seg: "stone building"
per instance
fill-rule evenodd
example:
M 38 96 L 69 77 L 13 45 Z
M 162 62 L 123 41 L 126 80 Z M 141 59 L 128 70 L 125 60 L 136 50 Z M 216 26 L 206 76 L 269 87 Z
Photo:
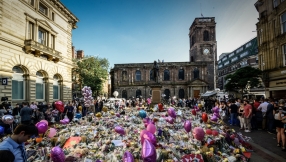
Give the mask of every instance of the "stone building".
M 216 33 L 215 29 L 216 23 L 214 17 L 205 17 L 201 18 L 195 18 L 189 30 L 190 49 L 189 52 L 189 62 L 159 62 L 159 82 L 162 86 L 161 90 L 161 94 L 164 94 L 166 99 L 175 95 L 178 98 L 187 98 L 192 97 L 199 98 L 201 94 L 210 89 L 214 89 L 216 81 L 215 77 L 217 61 L 216 60 Z M 150 84 L 151 85 L 155 84 L 152 73 L 153 63 L 133 63 L 129 64 L 115 64 L 113 69 L 110 70 L 111 80 L 111 94 L 115 91 L 119 92 L 119 97 L 126 98 L 143 96 L 141 97 L 146 98 L 151 94 Z
M 0 86 L 0 97 L 7 97 L 13 104 L 25 101 L 32 102 L 36 101 L 39 102 L 45 101 L 50 102 L 57 100 L 62 100 L 64 101 L 71 100 L 72 96 L 71 88 L 72 84 L 72 78 L 71 74 L 73 66 L 72 57 L 72 30 L 76 28 L 76 23 L 80 20 L 70 12 L 59 0 L 0 0 L 0 54 L 1 58 L 0 65 L 0 76 L 2 83 Z
M 259 68 L 264 72 L 263 81 L 265 85 L 266 89 L 266 97 L 279 98 L 286 98 L 286 0 L 259 0 L 254 4 L 259 14 L 259 21 L 256 25 L 257 27 L 258 51 Z

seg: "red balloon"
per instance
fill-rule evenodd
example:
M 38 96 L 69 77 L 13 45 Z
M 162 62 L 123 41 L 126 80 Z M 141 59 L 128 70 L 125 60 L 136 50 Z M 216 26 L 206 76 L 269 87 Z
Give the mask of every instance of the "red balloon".
M 192 115 L 196 115 L 196 110 L 194 109 L 192 109 L 191 113 L 192 111 Z
M 159 109 L 159 111 L 163 111 L 163 106 L 160 102 L 158 105 Z
M 211 129 L 207 129 L 206 132 L 206 134 L 211 135 L 212 135 L 212 130 Z
M 61 112 L 64 112 L 64 105 L 62 101 L 56 101 L 55 104 L 56 109 Z
M 218 136 L 218 131 L 214 130 L 212 132 L 213 137 L 214 136 Z
M 203 113 L 202 116 L 202 120 L 205 122 L 209 121 L 208 120 L 208 115 L 205 113 Z

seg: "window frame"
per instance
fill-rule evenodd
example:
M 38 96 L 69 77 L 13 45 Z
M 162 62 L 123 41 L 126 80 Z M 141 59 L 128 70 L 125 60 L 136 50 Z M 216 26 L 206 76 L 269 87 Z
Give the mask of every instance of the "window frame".
M 40 1 L 38 7 L 38 12 L 46 16 L 48 16 L 49 11 L 49 7 L 47 7 L 44 3 Z M 41 8 L 40 10 L 41 6 L 47 10 L 44 12 L 42 12 Z
M 283 61 L 283 66 L 286 66 L 286 44 L 284 44 L 283 46 L 282 44 L 282 48 L 283 58 L 284 56 Z
M 282 34 L 286 33 L 286 14 L 286 10 L 285 12 L 281 14 L 280 18 L 281 22 L 281 34 Z M 283 20 L 283 14 L 285 18 L 284 22 Z M 285 31 L 283 30 L 284 29 L 285 29 Z M 284 26 L 285 26 L 285 27 L 284 27 Z
M 35 5 L 35 0 L 29 0 L 28 3 L 32 6 L 34 7 Z
M 48 40 L 48 34 L 49 36 L 48 32 L 49 31 L 47 31 L 43 28 L 39 26 L 38 29 L 38 43 L 42 44 L 43 45 L 47 46 Z M 40 30 L 42 34 L 41 34 L 44 38 L 44 40 L 41 39 L 41 42 L 40 39 Z M 44 42 L 45 43 L 42 42 L 43 40 Z
M 204 30 L 203 35 L 203 41 L 210 41 L 209 32 L 208 30 Z
M 41 72 L 37 72 L 36 75 L 37 75 L 36 82 L 36 91 L 35 98 L 36 96 L 36 101 L 44 101 L 45 99 L 45 88 L 44 77 L 42 73 Z M 44 97 L 40 98 L 37 98 L 37 84 L 41 84 L 42 86 L 42 94 L 40 94 Z
M 185 80 L 184 75 L 185 75 L 184 71 L 185 72 L 183 68 L 181 69 L 179 69 L 178 72 L 178 80 Z
M 12 70 L 13 71 L 12 80 L 11 97 L 13 101 L 18 101 L 25 100 L 25 93 L 26 89 L 24 88 L 26 88 L 25 84 L 25 80 L 23 74 L 24 76 L 24 71 L 21 67 L 17 66 L 14 66 Z M 22 98 L 13 98 L 14 94 L 13 96 L 13 82 L 15 82 L 16 81 L 18 85 L 19 82 L 23 82 L 21 83 L 22 85 Z M 14 71 L 14 68 L 17 68 L 20 70 L 22 71 L 16 71 L 16 69 Z M 17 89 L 17 94 L 19 94 L 19 89 Z
M 54 76 L 53 79 L 53 100 L 60 100 L 60 87 L 59 80 L 57 76 Z M 57 94 L 58 98 L 54 98 L 55 95 L 54 88 L 57 87 L 57 92 L 58 90 Z
M 136 96 L 134 97 L 139 98 L 141 95 L 142 97 L 142 91 L 139 89 L 138 88 L 135 92 L 135 93 Z M 141 94 L 139 96 L 136 94 Z
M 164 72 L 164 81 L 170 81 L 170 71 L 167 69 L 165 69 Z M 166 73 L 168 73 L 168 75 L 166 76 Z M 167 78 L 166 79 L 167 76 L 169 77 Z
M 278 0 L 273 0 L 273 8 L 276 8 L 278 5 Z
M 140 70 L 136 70 L 135 73 L 135 81 L 141 81 L 142 80 L 141 75 L 141 71 Z M 137 79 L 137 77 L 138 77 L 138 78 Z
M 51 12 L 51 20 L 54 21 L 55 21 L 55 12 Z
M 34 31 L 35 27 L 34 29 L 35 26 L 33 22 L 29 21 L 28 24 L 28 39 L 34 40 Z
M 51 34 L 50 37 L 50 48 L 55 49 L 55 35 Z

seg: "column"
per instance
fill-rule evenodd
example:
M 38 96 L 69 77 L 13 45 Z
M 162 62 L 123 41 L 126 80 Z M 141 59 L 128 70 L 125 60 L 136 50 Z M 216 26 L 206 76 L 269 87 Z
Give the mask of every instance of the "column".
M 25 100 L 29 102 L 29 103 L 37 101 L 36 100 L 36 77 L 34 76 L 29 76 L 29 74 L 25 74 L 23 75 L 25 87 L 25 98 L 26 98 Z
M 193 98 L 193 87 L 191 85 L 191 93 L 190 97 Z

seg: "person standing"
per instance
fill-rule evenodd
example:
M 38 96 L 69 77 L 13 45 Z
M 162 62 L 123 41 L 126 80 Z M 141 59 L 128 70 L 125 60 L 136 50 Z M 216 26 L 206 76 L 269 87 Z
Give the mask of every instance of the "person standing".
M 73 119 L 74 115 L 74 108 L 70 102 L 69 102 L 65 108 L 65 110 L 66 114 L 69 119 L 70 123 Z
M 251 132 L 251 124 L 252 110 L 252 106 L 250 105 L 248 100 L 244 100 L 244 116 L 245 122 L 244 126 L 245 128 L 245 132 Z
M 230 125 L 236 125 L 237 116 L 238 106 L 236 105 L 234 100 L 229 101 L 231 102 L 229 109 L 230 117 Z
M 277 108 L 274 107 L 275 115 L 274 114 L 275 122 L 274 120 L 275 124 L 277 133 L 277 146 L 279 147 L 281 146 L 283 151 L 285 151 L 285 135 L 284 130 L 285 132 L 284 123 L 282 121 L 284 117 L 285 119 L 286 113 L 283 113 L 283 110 L 285 102 L 282 98 L 282 100 L 279 100 L 279 107 Z
M 266 128 L 266 115 L 267 107 L 269 103 L 268 104 L 268 99 L 266 99 L 263 101 L 264 102 L 260 104 L 257 110 L 260 110 L 262 113 L 262 118 L 263 116 L 262 123 L 262 129 L 265 130 Z
M 36 126 L 32 125 L 28 125 L 20 124 L 15 129 L 12 135 L 4 140 L 4 141 L 0 143 L 0 150 L 6 150 L 11 151 L 14 155 L 15 159 L 14 162 L 27 162 L 27 158 L 26 154 L 25 145 L 24 143 L 32 137 L 30 136 L 36 135 L 37 137 L 38 133 L 38 130 Z
M 21 119 L 21 123 L 24 124 L 30 124 L 31 122 L 32 115 L 33 113 L 33 109 L 32 109 L 28 107 L 28 103 L 27 102 L 23 102 L 23 107 L 20 112 Z
M 238 110 L 238 117 L 240 121 L 240 130 L 246 129 L 244 127 L 245 123 L 244 116 L 243 117 L 244 109 L 244 104 L 240 104 L 240 106 Z
M 266 115 L 267 121 L 267 129 L 268 133 L 273 134 L 274 132 L 273 133 L 274 125 L 274 112 L 273 114 L 274 110 L 274 100 L 272 99 L 269 100 L 270 102 L 267 107 Z

